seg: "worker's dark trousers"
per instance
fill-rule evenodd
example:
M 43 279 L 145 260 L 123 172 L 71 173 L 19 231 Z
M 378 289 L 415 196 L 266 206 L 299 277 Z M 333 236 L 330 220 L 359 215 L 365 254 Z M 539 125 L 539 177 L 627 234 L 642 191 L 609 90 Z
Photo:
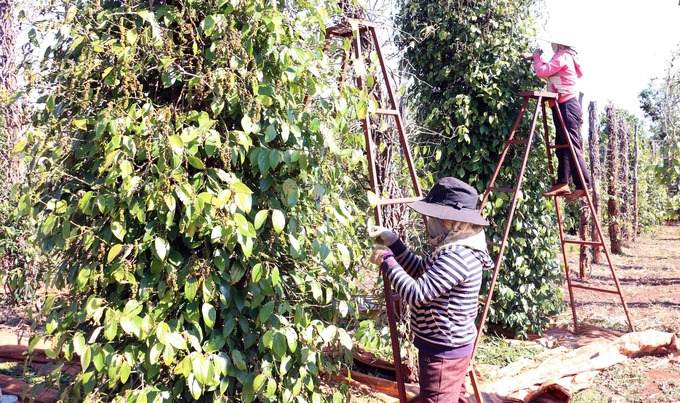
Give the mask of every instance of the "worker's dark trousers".
M 419 403 L 451 403 L 466 402 L 465 397 L 465 389 L 464 385 L 465 377 L 468 371 L 470 362 L 470 356 L 456 359 L 443 359 L 419 351 L 419 378 L 420 390 Z
M 584 157 L 580 129 L 582 118 L 581 106 L 575 97 L 565 102 L 558 104 L 565 125 L 585 181 L 586 183 L 586 188 L 591 188 L 591 178 Z M 562 184 L 568 184 L 570 176 L 572 178 L 576 189 L 584 189 L 577 171 L 574 167 L 574 162 L 569 148 L 560 148 L 555 150 L 558 161 L 557 177 L 557 183 Z M 559 120 L 557 113 L 556 106 L 552 106 L 553 119 L 556 129 L 556 145 L 567 144 L 567 140 Z

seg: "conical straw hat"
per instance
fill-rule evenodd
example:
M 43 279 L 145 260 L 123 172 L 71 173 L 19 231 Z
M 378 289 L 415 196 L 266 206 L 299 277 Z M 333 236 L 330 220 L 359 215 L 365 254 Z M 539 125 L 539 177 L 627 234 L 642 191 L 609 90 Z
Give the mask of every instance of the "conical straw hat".
M 577 44 L 573 34 L 566 30 L 551 30 L 537 36 L 537 39 L 552 43 L 558 44 L 569 47 L 573 48 L 577 46 Z

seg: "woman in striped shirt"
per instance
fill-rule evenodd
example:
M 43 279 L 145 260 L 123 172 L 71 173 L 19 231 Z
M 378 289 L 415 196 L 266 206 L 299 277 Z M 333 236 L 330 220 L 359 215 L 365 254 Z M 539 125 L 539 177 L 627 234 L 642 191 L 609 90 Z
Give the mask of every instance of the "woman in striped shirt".
M 493 268 L 493 262 L 487 252 L 483 226 L 489 225 L 476 208 L 478 197 L 477 191 L 464 182 L 452 177 L 447 177 L 439 180 L 423 200 L 412 203 L 408 206 L 427 217 L 428 230 L 434 251 L 431 255 L 421 258 L 410 252 L 398 236 L 388 229 L 376 226 L 369 229 L 369 237 L 380 238 L 385 246 L 378 246 L 372 256 L 371 261 L 381 266 L 395 290 L 411 307 L 411 328 L 414 334 L 414 344 L 419 350 L 420 403 L 466 402 L 464 382 L 473 350 L 477 332 L 475 322 L 478 309 L 478 300 L 483 270 Z

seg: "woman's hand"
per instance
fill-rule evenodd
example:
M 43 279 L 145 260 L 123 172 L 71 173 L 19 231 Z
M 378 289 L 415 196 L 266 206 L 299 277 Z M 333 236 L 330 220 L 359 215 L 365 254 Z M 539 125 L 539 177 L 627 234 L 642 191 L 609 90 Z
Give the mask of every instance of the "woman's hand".
M 373 226 L 368 228 L 368 233 L 369 237 L 375 240 L 378 238 L 382 241 L 382 243 L 388 247 L 396 242 L 400 238 L 390 230 L 384 227 L 380 226 Z
M 392 252 L 389 248 L 385 246 L 379 245 L 380 246 L 376 246 L 372 253 L 370 258 L 370 262 L 374 264 L 379 265 L 383 262 L 383 255 L 388 252 Z

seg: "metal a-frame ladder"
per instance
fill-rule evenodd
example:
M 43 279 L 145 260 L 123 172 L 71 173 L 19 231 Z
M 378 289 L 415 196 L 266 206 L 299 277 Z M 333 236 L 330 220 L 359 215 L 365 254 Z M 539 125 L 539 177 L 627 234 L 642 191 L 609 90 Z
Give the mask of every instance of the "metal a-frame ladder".
M 362 37 L 372 41 L 379 61 L 388 98 L 389 106 L 376 110 L 375 115 L 390 116 L 394 118 L 405 160 L 412 181 L 414 197 L 387 199 L 379 199 L 374 210 L 374 214 L 376 225 L 383 225 L 382 210 L 384 206 L 410 203 L 422 199 L 422 193 L 418 182 L 412 157 L 405 134 L 404 125 L 397 103 L 394 90 L 390 82 L 387 68 L 382 53 L 376 29 L 378 25 L 372 22 L 359 20 L 353 20 L 351 24 L 348 22 L 331 27 L 327 29 L 327 39 L 340 38 L 347 38 L 353 41 L 352 46 L 356 60 L 362 63 Z M 410 399 L 407 398 L 399 342 L 399 333 L 397 327 L 397 310 L 395 306 L 400 300 L 400 296 L 393 291 L 388 278 L 384 272 L 382 274 L 387 313 L 398 393 L 400 403 L 414 403 L 419 400 L 419 396 L 415 396 Z M 369 176 L 371 188 L 377 196 L 381 195 L 376 175 L 375 146 L 370 120 L 371 116 L 367 113 L 362 122 L 365 139 Z M 350 52 L 344 56 L 340 86 L 344 83 L 349 62 Z M 366 90 L 366 83 L 363 77 L 357 76 L 356 81 L 357 87 L 361 90 Z
M 542 111 L 542 122 L 552 184 L 555 185 L 555 177 L 551 154 L 551 150 L 563 148 L 569 148 L 573 161 L 578 161 L 569 135 L 565 135 L 568 144 L 558 145 L 551 145 L 549 135 L 546 111 L 546 104 L 550 101 L 556 102 L 558 94 L 548 92 L 529 91 L 520 93 L 523 102 L 489 185 L 485 192 L 480 205 L 480 210 L 484 207 L 491 192 L 503 192 L 512 194 L 512 199 L 502 238 L 500 243 L 486 242 L 499 249 L 488 294 L 483 301 L 483 311 L 478 323 L 478 332 L 474 347 L 473 358 L 480 341 L 490 305 L 499 271 L 503 258 L 509 234 L 531 147 L 534 139 L 535 129 L 539 112 Z M 597 230 L 598 240 L 580 240 L 568 239 L 565 235 L 559 201 L 562 196 L 554 196 L 556 213 L 560 235 L 561 247 L 574 325 L 574 333 L 579 334 L 579 327 L 574 298 L 574 288 L 619 295 L 631 332 L 635 330 L 629 314 L 611 258 L 603 239 L 601 225 L 594 209 L 590 195 L 587 191 L 586 199 L 590 214 Z M 567 244 L 599 246 L 604 250 L 611 274 L 615 285 L 615 289 L 608 289 L 576 284 L 572 284 L 566 249 Z M 515 188 L 506 188 L 494 186 L 509 150 L 514 146 L 525 147 L 522 161 Z M 518 139 L 514 137 L 531 98 L 536 100 L 536 107 L 533 117 L 530 131 L 526 139 Z M 478 403 L 483 402 L 477 383 L 476 377 L 472 369 L 469 373 Z M 585 184 L 584 177 L 579 164 L 575 163 L 571 168 L 577 170 L 581 183 Z M 563 132 L 567 133 L 563 118 L 557 107 L 558 124 L 562 126 Z

